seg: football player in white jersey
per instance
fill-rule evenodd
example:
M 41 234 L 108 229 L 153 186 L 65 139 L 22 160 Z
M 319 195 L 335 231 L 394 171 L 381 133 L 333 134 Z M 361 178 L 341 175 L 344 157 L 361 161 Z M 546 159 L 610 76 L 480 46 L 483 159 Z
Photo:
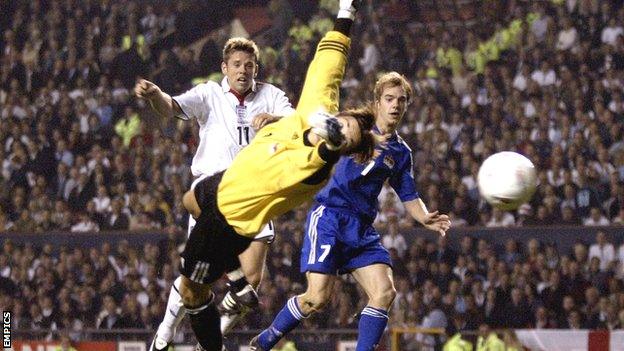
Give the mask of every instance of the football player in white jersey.
M 199 133 L 200 141 L 192 162 L 191 171 L 196 178 L 191 187 L 205 177 L 227 168 L 237 153 L 249 143 L 259 129 L 283 116 L 289 115 L 294 111 L 285 93 L 271 84 L 256 82 L 255 78 L 258 72 L 259 51 L 254 41 L 242 38 L 231 38 L 225 45 L 223 52 L 222 72 L 225 76 L 220 84 L 213 82 L 203 83 L 180 95 L 171 97 L 151 81 L 141 80 L 135 85 L 135 94 L 149 102 L 154 110 L 163 118 L 177 117 L 186 120 L 195 118 L 200 126 Z M 228 332 L 245 309 L 244 304 L 253 304 L 256 297 L 255 290 L 262 278 L 268 245 L 274 235 L 271 223 L 258 234 L 249 248 L 239 256 L 243 270 L 234 271 L 227 274 L 230 281 L 230 290 L 224 298 L 220 306 L 222 314 L 221 327 L 223 333 Z M 173 340 L 177 327 L 188 311 L 183 305 L 178 289 L 181 280 L 178 276 L 171 289 L 164 319 L 160 325 L 149 350 L 154 351 L 167 350 Z M 192 216 L 189 216 L 189 234 L 195 222 Z

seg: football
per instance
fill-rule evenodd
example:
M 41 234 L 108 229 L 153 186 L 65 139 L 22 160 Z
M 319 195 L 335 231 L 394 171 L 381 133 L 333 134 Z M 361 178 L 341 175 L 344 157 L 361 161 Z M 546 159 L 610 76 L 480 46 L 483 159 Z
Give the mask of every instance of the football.
M 479 191 L 482 197 L 492 206 L 504 210 L 513 210 L 517 208 L 522 204 L 530 200 L 536 188 L 536 171 L 532 162 L 523 155 L 513 152 L 506 151 L 497 153 L 490 156 L 484 161 L 479 170 L 477 178 Z

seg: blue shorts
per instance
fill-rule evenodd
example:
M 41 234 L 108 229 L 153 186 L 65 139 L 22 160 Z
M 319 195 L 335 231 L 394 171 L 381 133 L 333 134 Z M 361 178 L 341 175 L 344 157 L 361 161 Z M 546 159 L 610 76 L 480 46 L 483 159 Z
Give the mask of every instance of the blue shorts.
M 301 272 L 315 272 L 334 275 L 348 273 L 358 268 L 365 267 L 377 263 L 381 263 L 392 267 L 390 256 L 387 250 L 382 246 L 379 234 L 368 221 L 364 221 L 355 215 L 321 205 L 316 205 L 308 214 L 306 225 L 306 230 L 301 253 Z

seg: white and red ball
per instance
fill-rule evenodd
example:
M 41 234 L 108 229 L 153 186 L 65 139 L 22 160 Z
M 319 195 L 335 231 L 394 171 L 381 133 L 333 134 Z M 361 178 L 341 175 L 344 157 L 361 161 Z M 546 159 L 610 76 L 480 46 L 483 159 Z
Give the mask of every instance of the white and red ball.
M 534 165 L 529 159 L 522 155 L 514 152 L 505 151 L 494 154 L 488 157 L 481 166 L 478 173 L 478 186 L 480 194 L 491 206 L 504 210 L 512 210 L 517 208 L 522 204 L 530 200 L 536 188 L 536 171 Z

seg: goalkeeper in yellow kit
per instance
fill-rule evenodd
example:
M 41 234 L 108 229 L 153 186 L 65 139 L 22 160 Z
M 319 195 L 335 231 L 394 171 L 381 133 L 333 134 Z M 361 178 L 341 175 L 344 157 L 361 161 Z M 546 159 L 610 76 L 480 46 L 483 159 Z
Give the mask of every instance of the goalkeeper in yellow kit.
M 251 143 L 238 154 L 228 169 L 205 179 L 184 195 L 184 205 L 197 221 L 190 235 L 182 255 L 180 294 L 191 319 L 191 324 L 202 350 L 222 351 L 222 338 L 219 326 L 219 317 L 210 285 L 227 272 L 236 272 L 240 265 L 237 256 L 248 247 L 256 233 L 273 218 L 286 212 L 306 201 L 325 185 L 332 168 L 341 155 L 350 155 L 364 163 L 372 157 L 375 144 L 371 129 L 374 123 L 374 115 L 367 109 L 344 111 L 338 114 L 339 87 L 344 74 L 350 42 L 348 37 L 359 0 L 340 0 L 340 9 L 333 31 L 327 33 L 318 45 L 315 56 L 309 67 L 298 107 L 295 113 L 261 129 Z M 235 298 L 251 299 L 240 303 L 253 304 L 256 294 L 243 277 L 237 280 L 230 278 L 234 284 L 239 284 Z

